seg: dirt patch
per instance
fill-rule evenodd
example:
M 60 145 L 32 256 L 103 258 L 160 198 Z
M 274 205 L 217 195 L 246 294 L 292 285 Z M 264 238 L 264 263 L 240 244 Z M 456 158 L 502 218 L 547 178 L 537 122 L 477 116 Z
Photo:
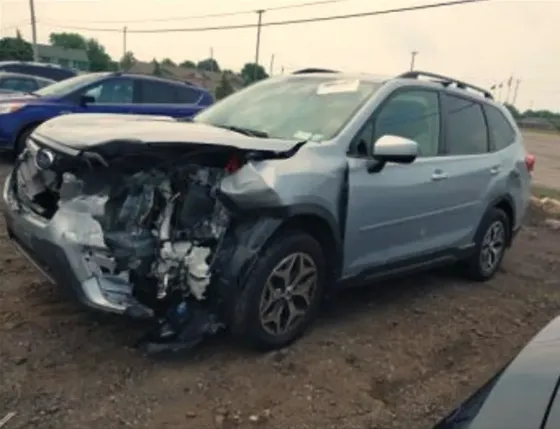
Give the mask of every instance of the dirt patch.
M 0 226 L 0 375 L 0 418 L 9 411 L 18 412 L 6 428 L 239 428 L 416 428 L 429 427 L 518 352 L 524 343 L 560 311 L 560 235 L 544 227 L 545 214 L 533 212 L 506 258 L 502 272 L 486 284 L 469 283 L 449 272 L 435 272 L 344 294 L 335 305 L 327 309 L 311 333 L 288 350 L 262 355 L 248 353 L 221 335 L 188 356 L 172 359 L 147 359 L 131 347 L 142 328 L 115 318 L 92 317 L 68 300 L 58 290 L 41 280 L 27 262 L 17 255 L 6 241 L 3 222 Z

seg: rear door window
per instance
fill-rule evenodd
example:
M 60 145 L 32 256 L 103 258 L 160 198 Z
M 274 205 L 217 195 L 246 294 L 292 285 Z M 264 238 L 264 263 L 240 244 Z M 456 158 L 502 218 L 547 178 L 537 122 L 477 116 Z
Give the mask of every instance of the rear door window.
M 454 96 L 447 94 L 445 98 L 446 113 L 445 117 L 446 121 L 445 127 L 446 131 L 446 154 L 451 155 L 472 155 L 486 153 L 489 151 L 488 131 L 483 111 L 481 104 L 469 99 Z
M 509 121 L 501 111 L 495 107 L 487 105 L 485 107 L 490 135 L 495 150 L 498 151 L 507 147 L 515 141 L 516 133 Z
M 142 90 L 141 103 L 148 104 L 173 104 L 178 102 L 176 97 L 177 85 L 169 84 L 165 82 L 158 81 L 142 80 L 141 83 Z

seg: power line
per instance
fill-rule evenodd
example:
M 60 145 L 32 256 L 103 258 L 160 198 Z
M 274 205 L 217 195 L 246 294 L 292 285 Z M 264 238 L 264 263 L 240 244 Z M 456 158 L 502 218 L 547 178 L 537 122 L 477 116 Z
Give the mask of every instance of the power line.
M 29 20 L 25 20 L 27 21 L 22 21 L 18 23 L 9 25 L 10 26 L 4 26 L 0 27 L 0 31 L 4 31 L 13 29 L 17 29 L 21 27 L 26 27 L 31 24 Z
M 245 10 L 241 11 L 236 11 L 210 14 L 196 15 L 168 18 L 160 18 L 152 19 L 152 18 L 133 20 L 126 20 L 126 24 L 134 23 L 157 22 L 167 22 L 200 19 L 210 18 L 227 17 L 231 16 L 253 14 L 255 10 Z M 335 3 L 346 2 L 350 0 L 322 0 L 318 1 L 312 1 L 306 2 L 267 8 L 266 11 L 273 11 L 306 7 Z M 113 20 L 91 21 L 71 21 L 69 22 L 94 23 L 102 23 L 106 24 L 113 23 L 122 23 L 124 20 Z
M 267 22 L 260 23 L 261 27 L 280 26 L 287 25 L 329 21 L 390 14 L 438 8 L 473 3 L 485 2 L 490 0 L 454 0 L 456 1 L 440 2 L 421 5 L 374 11 L 349 14 L 334 15 L 330 16 L 279 21 Z M 260 26 L 258 24 L 249 24 L 218 26 L 183 28 L 142 29 L 138 30 L 129 29 L 127 33 L 161 33 L 184 32 L 200 32 L 254 28 Z M 70 29 L 78 31 L 121 32 L 123 28 L 103 28 L 79 27 L 60 25 L 53 23 L 41 21 L 44 24 L 57 28 Z
M 410 12 L 419 10 L 432 9 L 449 6 L 456 6 L 464 4 L 485 2 L 490 0 L 456 0 L 452 1 L 426 4 L 421 5 L 365 12 L 311 18 L 295 19 L 282 21 L 262 22 L 261 27 L 270 27 L 297 24 L 304 24 L 313 22 L 330 21 L 354 18 L 362 18 L 368 16 L 385 15 L 402 12 Z M 135 30 L 128 30 L 128 33 L 169 33 L 217 31 L 222 30 L 237 30 L 258 27 L 258 24 L 242 24 L 238 25 L 227 25 L 207 27 L 177 28 L 166 28 Z M 80 31 L 93 31 L 108 32 L 112 33 L 116 32 L 121 33 L 123 28 L 104 28 L 76 27 L 58 24 L 41 20 L 42 23 L 52 27 Z

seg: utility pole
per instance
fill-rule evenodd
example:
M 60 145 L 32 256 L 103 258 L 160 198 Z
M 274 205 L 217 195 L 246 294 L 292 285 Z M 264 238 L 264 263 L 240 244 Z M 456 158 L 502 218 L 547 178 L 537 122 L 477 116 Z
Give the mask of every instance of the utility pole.
M 507 92 L 506 96 L 505 103 L 509 103 L 511 91 L 511 88 L 513 80 L 513 76 L 510 76 L 510 77 L 507 82 Z
M 281 69 L 281 73 L 283 76 L 284 72 L 284 66 L 282 66 Z
M 127 52 L 127 26 L 124 26 L 123 29 L 123 59 L 126 54 Z
M 411 54 L 411 61 L 410 70 L 412 71 L 414 70 L 415 60 L 416 55 L 417 57 L 418 52 L 419 51 L 412 51 Z
M 518 91 L 518 90 L 520 83 L 520 79 L 518 79 L 517 78 L 512 102 L 512 106 L 513 104 L 515 107 Z
M 38 61 L 37 37 L 35 12 L 34 1 L 35 0 L 29 0 L 30 10 L 30 14 L 32 33 L 32 45 L 33 57 L 33 61 Z
M 272 53 L 271 58 L 269 71 L 269 75 L 272 76 L 273 74 L 274 63 L 275 55 L 273 54 Z
M 258 15 L 257 33 L 256 46 L 255 61 L 254 74 L 253 79 L 256 81 L 257 66 L 259 65 L 259 61 L 260 41 L 261 30 L 262 20 L 262 15 L 264 12 L 264 10 L 257 10 L 256 12 Z

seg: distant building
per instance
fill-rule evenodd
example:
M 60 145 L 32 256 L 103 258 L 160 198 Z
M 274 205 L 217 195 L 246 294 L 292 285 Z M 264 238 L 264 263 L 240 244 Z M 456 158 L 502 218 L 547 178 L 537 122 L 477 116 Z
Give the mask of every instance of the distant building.
M 47 63 L 60 65 L 60 66 L 78 71 L 89 71 L 89 61 L 85 50 L 75 49 L 67 49 L 55 46 L 38 44 L 38 51 L 39 61 Z

